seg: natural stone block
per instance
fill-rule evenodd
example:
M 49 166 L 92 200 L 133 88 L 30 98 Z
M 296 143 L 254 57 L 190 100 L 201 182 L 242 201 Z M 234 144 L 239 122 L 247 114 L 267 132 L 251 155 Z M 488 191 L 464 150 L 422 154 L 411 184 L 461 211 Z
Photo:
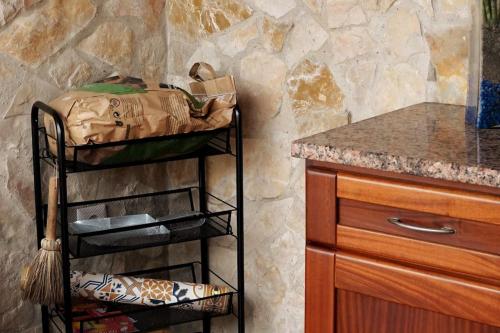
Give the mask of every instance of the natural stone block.
M 428 52 L 422 34 L 421 23 L 416 13 L 410 11 L 404 8 L 399 8 L 391 12 L 384 25 L 385 27 L 383 31 L 385 48 L 389 54 L 400 60 L 407 61 L 409 56 L 413 54 Z
M 167 5 L 167 13 L 168 21 L 174 29 L 185 35 L 196 39 L 207 36 L 213 33 L 223 31 L 231 26 L 248 18 L 252 15 L 252 9 L 238 0 L 170 0 Z
M 293 109 L 297 112 L 301 113 L 308 112 L 313 109 L 332 109 L 337 110 L 341 108 L 344 97 L 340 89 L 337 85 L 331 72 L 325 64 L 318 64 L 306 59 L 295 67 L 291 72 L 287 81 L 288 91 Z
M 228 56 L 232 57 L 246 49 L 247 46 L 250 41 L 258 37 L 258 26 L 253 22 L 248 22 L 240 25 L 230 32 L 222 36 L 218 39 L 217 44 L 223 53 Z
M 97 27 L 94 33 L 82 41 L 78 46 L 80 50 L 110 65 L 115 66 L 119 69 L 127 72 L 130 68 L 134 47 L 134 36 L 133 32 L 126 24 L 119 22 L 106 22 Z
M 324 45 L 328 38 L 328 34 L 310 15 L 302 14 L 291 30 L 288 37 L 288 41 L 284 49 L 284 56 L 286 61 L 289 66 L 293 65 L 310 52 L 318 50 Z
M 434 15 L 434 9 L 433 0 L 416 0 L 416 2 L 419 6 L 423 8 L 424 12 L 430 17 L 433 17 Z
M 459 22 L 464 23 L 470 24 L 471 16 L 471 9 L 470 5 L 473 0 L 433 0 L 433 6 L 435 10 L 436 17 L 440 19 L 448 22 L 455 25 Z
M 246 229 L 247 233 L 245 235 L 246 240 L 248 240 L 247 250 L 255 250 L 264 247 L 270 247 L 269 240 L 274 238 L 284 230 L 284 225 L 282 224 L 275 223 L 276 219 L 276 213 L 280 211 L 283 215 L 283 221 L 293 208 L 294 199 L 287 196 L 287 198 L 270 201 L 258 202 L 249 201 L 247 206 L 245 208 L 246 212 L 249 216 L 253 216 L 261 222 L 259 225 L 252 228 Z M 272 260 L 270 257 L 268 260 Z
M 80 64 L 76 67 L 74 71 L 68 78 L 68 79 L 67 83 L 68 87 L 77 87 L 81 86 L 86 83 L 88 83 L 91 77 L 92 77 L 92 73 L 93 69 L 91 65 L 85 62 Z
M 172 188 L 177 188 L 181 187 L 192 186 L 196 184 L 195 180 L 197 176 L 196 169 L 196 161 L 192 160 L 182 160 L 169 163 L 166 166 L 166 171 L 167 177 L 166 181 L 168 186 Z M 151 180 L 155 179 L 153 176 Z M 161 170 L 157 170 L 160 172 Z
M 31 7 L 32 5 L 43 0 L 0 0 L 0 27 L 15 18 L 22 9 Z
M 0 110 L 7 110 L 12 102 L 13 97 L 15 93 L 22 83 L 26 74 L 25 70 L 16 63 L 9 61 L 4 57 L 0 57 Z
M 95 15 L 96 11 L 95 5 L 89 0 L 80 0 L 75 2 L 62 0 L 50 0 L 40 11 L 34 12 L 27 16 L 20 17 L 11 25 L 6 29 L 0 33 L 0 52 L 5 53 L 27 64 L 36 66 L 43 62 L 48 57 L 56 52 L 72 37 L 89 23 Z
M 287 70 L 286 65 L 277 56 L 260 51 L 255 51 L 241 59 L 240 66 L 240 78 L 244 81 L 257 85 L 262 85 L 269 89 L 281 90 L 279 88 L 283 83 Z
M 24 6 L 25 8 L 29 8 L 34 5 L 38 3 L 44 1 L 42 0 L 24 0 Z
M 234 199 L 236 194 L 236 185 L 235 181 L 236 177 L 235 170 L 235 159 L 231 156 L 221 156 L 216 158 L 207 159 L 207 188 L 210 193 L 226 201 Z
M 62 93 L 62 91 L 46 82 L 34 76 L 28 76 L 23 83 L 15 93 L 14 97 L 10 105 L 3 116 L 3 119 L 24 115 L 29 115 L 33 103 L 38 100 L 47 102 L 54 98 Z
M 287 67 L 285 63 L 281 60 L 277 56 L 259 51 L 255 51 L 240 60 L 240 74 L 238 82 L 238 90 L 240 103 L 245 113 L 244 132 L 246 136 L 254 136 L 261 131 L 262 125 L 266 123 L 278 113 L 281 103 L 283 93 L 282 87 L 286 77 Z
M 70 49 L 63 53 L 56 63 L 50 68 L 49 73 L 51 77 L 59 88 L 64 89 L 72 87 L 76 87 L 88 82 L 92 75 L 92 69 L 91 65 L 79 56 L 76 52 Z
M 431 60 L 436 72 L 437 85 L 440 97 L 437 99 L 441 102 L 455 104 L 465 104 L 466 94 L 468 85 L 467 81 L 468 67 L 468 29 L 463 27 L 440 31 L 427 33 L 426 36 L 431 53 Z
M 168 41 L 167 64 L 168 73 L 165 75 L 171 76 L 186 77 L 186 61 L 193 55 L 196 50 L 197 45 L 184 38 L 178 38 L 173 36 L 169 36 Z
M 104 13 L 111 16 L 116 16 L 120 17 L 125 16 L 136 17 L 145 23 L 149 31 L 157 30 L 159 28 L 159 24 L 165 3 L 165 0 L 110 0 L 104 4 L 103 9 Z
M 291 164 L 289 152 L 285 147 L 289 147 L 288 143 L 281 142 L 265 139 L 244 139 L 244 164 L 246 164 L 244 181 L 245 191 L 245 197 L 251 200 L 278 198 L 284 193 L 288 185 L 291 172 Z
M 438 76 L 450 76 L 457 75 L 464 76 L 466 70 L 465 65 L 467 61 L 468 51 L 468 31 L 462 28 L 463 29 L 455 29 L 434 33 L 429 33 L 425 35 L 428 42 L 431 53 L 431 59 L 435 67 Z
M 354 27 L 347 29 L 341 29 L 332 31 L 331 36 L 331 43 L 332 47 L 331 52 L 331 59 L 333 63 L 340 63 L 374 51 L 375 47 L 375 43 L 371 37 L 368 29 L 364 27 Z
M 4 0 L 0 1 L 0 26 L 4 25 L 16 16 L 23 6 L 24 4 L 22 0 Z
M 268 51 L 273 52 L 278 52 L 282 50 L 287 34 L 293 25 L 285 23 L 278 23 L 267 17 L 262 20 L 262 35 L 263 45 Z
M 347 105 L 348 109 L 353 111 L 352 118 L 353 121 L 358 121 L 362 114 L 361 109 L 367 113 L 371 112 L 371 100 L 368 98 L 375 83 L 375 74 L 380 62 L 376 57 L 368 57 L 370 58 L 356 59 L 346 62 L 337 67 L 339 75 L 343 75 L 343 90 L 351 92 L 346 94 L 346 99 L 345 104 Z
M 297 6 L 295 0 L 270 1 L 268 0 L 253 0 L 255 6 L 262 10 L 267 14 L 272 16 L 276 18 L 279 18 L 285 15 L 294 8 Z
M 143 41 L 140 47 L 138 55 L 139 63 L 140 68 L 141 66 L 141 77 L 148 80 L 154 80 L 159 81 L 163 76 L 165 69 L 166 55 L 166 46 L 164 38 L 161 36 L 154 36 Z
M 200 43 L 198 48 L 189 59 L 185 64 L 186 72 L 188 72 L 192 65 L 197 62 L 205 62 L 211 64 L 215 71 L 220 70 L 221 66 L 221 60 L 217 49 L 215 44 L 211 42 L 205 40 Z
M 18 252 L 17 251 L 15 258 L 17 261 L 6 263 L 6 266 L 2 262 L 2 267 L 10 267 L 16 267 L 15 272 L 9 272 L 3 275 L 4 281 L 4 287 L 9 290 L 10 296 L 2 298 L 6 300 L 11 299 L 18 300 L 16 306 L 3 313 L 0 317 L 0 326 L 3 332 L 39 333 L 42 333 L 41 326 L 39 330 L 35 328 L 41 320 L 37 314 L 37 308 L 28 302 L 21 299 L 21 294 L 17 284 L 18 278 L 18 267 L 22 264 L 26 265 L 29 263 L 25 260 L 19 261 L 24 255 Z M 23 317 L 19 317 L 19 313 L 23 313 Z M 20 241 L 17 245 L 24 246 Z M 10 252 L 9 257 L 14 253 L 15 252 Z
M 246 327 L 252 332 L 272 332 L 276 331 L 297 332 L 303 332 L 303 314 L 304 252 L 304 248 L 296 245 L 304 243 L 304 215 L 303 203 L 297 202 L 292 197 L 287 199 L 254 203 L 250 202 L 246 205 L 249 219 L 263 221 L 258 226 L 249 224 L 245 234 L 250 240 L 246 243 L 249 247 L 247 257 L 247 271 L 246 281 L 248 288 L 249 307 L 253 317 L 261 320 L 251 320 Z M 267 299 L 264 303 L 260 302 L 261 299 Z M 290 312 L 298 315 L 290 316 Z M 262 276 L 266 277 L 263 282 Z M 273 252 L 273 256 L 268 255 Z
M 328 24 L 329 28 L 336 28 L 348 26 L 353 25 L 359 25 L 363 24 L 367 22 L 367 18 L 361 6 L 358 2 L 358 0 L 328 0 L 327 5 Z
M 17 209 L 23 211 L 23 213 L 28 215 L 31 210 L 31 206 L 33 202 L 33 191 L 31 179 L 32 173 L 26 166 L 29 164 L 30 158 L 28 153 L 23 156 L 15 156 L 18 158 L 10 158 L 6 160 L 7 172 L 6 183 L 6 187 L 12 199 L 12 204 L 16 204 Z M 16 128 L 13 128 L 7 132 L 17 139 L 9 142 L 11 143 L 17 141 L 18 146 L 17 148 L 19 154 L 26 149 L 28 145 L 24 145 L 30 139 L 27 135 L 19 137 L 14 135 L 14 131 L 24 130 L 28 133 L 29 124 L 26 120 L 26 123 Z M 11 154 L 10 157 L 14 157 Z
M 452 104 L 459 105 L 466 105 L 466 97 L 468 86 L 466 78 L 458 76 L 452 76 L 450 77 L 442 77 L 438 79 L 437 84 L 437 96 L 436 101 L 440 103 Z
M 307 113 L 297 114 L 295 118 L 296 130 L 297 139 L 309 136 L 338 127 L 346 125 L 349 123 L 349 114 L 346 112 L 338 112 L 334 109 L 332 110 L 326 110 L 312 111 Z
M 323 9 L 324 4 L 325 0 L 303 0 L 303 1 L 313 12 L 320 13 Z
M 367 9 L 371 10 L 375 10 L 383 12 L 389 10 L 396 1 L 397 0 L 361 0 L 361 4 Z
M 424 102 L 426 98 L 426 77 L 421 75 L 417 69 L 407 64 L 399 64 L 394 66 L 389 66 L 383 70 L 380 76 L 375 79 L 375 85 L 371 92 L 371 101 L 372 109 L 369 114 L 365 114 L 357 119 L 363 119 L 402 108 L 408 106 Z

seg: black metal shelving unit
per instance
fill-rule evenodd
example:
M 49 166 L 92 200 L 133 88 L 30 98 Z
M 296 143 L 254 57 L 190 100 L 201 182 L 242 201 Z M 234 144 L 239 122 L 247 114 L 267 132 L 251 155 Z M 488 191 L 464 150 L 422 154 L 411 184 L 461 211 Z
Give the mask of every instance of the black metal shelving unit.
M 226 314 L 193 311 L 182 309 L 183 302 L 153 307 L 130 305 L 112 305 L 122 315 L 128 315 L 137 320 L 138 329 L 143 332 L 194 321 L 202 321 L 204 333 L 211 332 L 211 318 L 226 315 L 234 315 L 238 322 L 238 333 L 245 333 L 243 255 L 244 243 L 243 212 L 243 166 L 241 113 L 237 105 L 233 112 L 233 121 L 229 127 L 217 130 L 150 138 L 80 146 L 66 146 L 63 122 L 55 110 L 40 101 L 33 105 L 31 114 L 36 224 L 38 247 L 44 235 L 46 208 L 42 198 L 42 161 L 50 167 L 57 168 L 59 189 L 58 232 L 61 240 L 63 267 L 64 304 L 55 307 L 41 306 L 43 333 L 49 333 L 51 324 L 59 332 L 73 333 L 73 323 L 79 323 L 80 331 L 83 331 L 85 320 L 73 319 L 70 283 L 70 273 L 74 259 L 96 256 L 112 253 L 198 240 L 200 244 L 200 254 L 201 260 L 184 264 L 123 274 L 201 283 L 211 283 L 227 287 L 229 292 L 214 297 L 230 297 L 230 306 Z M 67 181 L 70 174 L 172 161 L 185 159 L 198 159 L 198 186 L 98 200 L 75 202 L 68 202 L 67 191 Z M 121 206 L 137 214 L 153 213 L 161 217 L 150 223 L 86 232 L 72 229 L 70 223 L 76 221 L 76 212 L 78 208 L 94 206 L 105 203 L 108 207 Z M 81 162 L 77 154 L 91 154 L 102 149 L 132 147 L 138 149 L 149 143 L 182 142 L 193 138 L 201 142 L 188 152 L 157 157 L 122 160 L 94 165 Z M 206 157 L 224 154 L 232 155 L 235 159 L 236 177 L 236 204 L 231 204 L 206 192 Z M 209 239 L 216 237 L 235 237 L 236 241 L 237 286 L 233 286 L 209 268 Z M 166 226 L 170 232 L 168 237 L 159 237 L 150 242 L 107 247 L 95 245 L 96 237 L 154 227 Z M 55 141 L 57 145 L 57 155 L 51 154 L 48 143 L 49 136 L 41 120 L 42 115 L 52 116 L 55 126 Z M 194 213 L 168 215 L 164 204 L 171 196 L 176 201 L 187 203 L 186 211 Z M 204 221 L 196 228 L 183 229 L 182 225 L 187 222 L 194 223 L 200 219 Z M 232 228 L 233 216 L 238 230 L 235 234 Z M 71 160 L 66 158 L 68 149 L 73 152 Z M 231 148 L 232 133 L 235 139 L 235 148 Z M 186 200 L 176 200 L 181 196 Z

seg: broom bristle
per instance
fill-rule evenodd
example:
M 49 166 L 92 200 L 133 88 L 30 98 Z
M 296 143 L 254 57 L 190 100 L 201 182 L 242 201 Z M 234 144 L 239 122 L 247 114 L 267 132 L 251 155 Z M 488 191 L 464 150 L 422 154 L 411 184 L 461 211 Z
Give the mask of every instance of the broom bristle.
M 26 276 L 23 282 L 22 294 L 22 298 L 37 304 L 51 305 L 61 303 L 63 299 L 62 275 L 62 261 L 60 249 L 60 241 L 42 239 L 42 247 L 38 252 L 28 269 Z

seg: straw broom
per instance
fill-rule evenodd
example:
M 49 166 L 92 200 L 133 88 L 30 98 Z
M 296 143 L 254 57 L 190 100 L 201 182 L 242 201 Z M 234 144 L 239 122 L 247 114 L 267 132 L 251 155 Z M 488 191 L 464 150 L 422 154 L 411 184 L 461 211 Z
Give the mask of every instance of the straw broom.
M 41 247 L 29 267 L 25 268 L 21 275 L 21 280 L 22 298 L 36 304 L 43 304 L 48 305 L 61 303 L 63 299 L 62 264 L 61 249 L 60 240 L 56 240 L 56 223 L 58 196 L 57 178 L 52 176 L 49 181 L 48 209 L 47 213 L 46 236 L 41 242 Z

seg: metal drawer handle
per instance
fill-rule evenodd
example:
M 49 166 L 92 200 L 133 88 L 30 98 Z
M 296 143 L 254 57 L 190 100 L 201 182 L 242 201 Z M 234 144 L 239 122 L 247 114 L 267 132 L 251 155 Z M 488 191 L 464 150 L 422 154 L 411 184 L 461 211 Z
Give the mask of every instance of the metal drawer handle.
M 387 221 L 397 226 L 414 231 L 429 233 L 438 234 L 454 234 L 455 230 L 449 227 L 433 228 L 422 227 L 405 223 L 401 221 L 401 219 L 397 217 L 391 217 L 387 219 Z

